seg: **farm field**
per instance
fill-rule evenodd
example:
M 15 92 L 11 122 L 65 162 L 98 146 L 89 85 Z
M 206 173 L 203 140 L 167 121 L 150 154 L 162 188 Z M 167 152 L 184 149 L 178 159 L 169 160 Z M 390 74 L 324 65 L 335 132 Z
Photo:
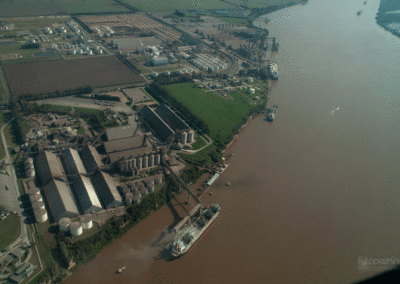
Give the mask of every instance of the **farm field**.
M 0 17 L 17 17 L 55 15 L 63 15 L 73 13 L 103 12 L 124 11 L 129 11 L 128 9 L 118 4 L 112 0 L 60 0 L 56 1 L 48 0 L 37 0 L 33 1 L 19 0 L 4 0 L 0 2 Z
M 16 215 L 12 214 L 11 214 L 3 220 L 0 220 L 0 232 L 2 232 L 0 244 L 0 252 L 4 249 L 9 245 L 15 240 L 17 239 L 21 232 L 20 217 Z
M 81 59 L 54 61 L 39 62 L 22 64 L 14 64 L 3 67 L 12 93 L 17 96 L 43 93 L 66 90 L 83 86 L 88 85 L 95 87 L 113 86 L 140 82 L 143 80 L 141 76 L 130 69 L 115 56 L 105 56 L 101 57 L 96 57 Z
M 147 12 L 167 11 L 182 10 L 197 9 L 197 10 L 220 9 L 232 9 L 236 8 L 236 7 L 228 3 L 223 2 L 219 0 L 210 1 L 208 0 L 195 0 L 191 1 L 187 0 L 154 0 L 150 1 L 146 0 L 122 0 L 126 3 L 134 7 Z
M 238 93 L 234 93 L 230 94 L 234 99 L 226 99 L 218 95 L 214 95 L 214 92 L 206 92 L 202 89 L 198 88 L 195 84 L 187 83 L 164 86 L 170 93 L 174 97 L 191 110 L 193 114 L 201 118 L 209 127 L 209 136 L 214 139 L 218 137 L 220 141 L 225 141 L 232 132 L 232 131 L 242 120 L 247 118 L 247 114 L 252 107 L 248 103 L 244 103 L 245 98 Z
M 245 18 L 241 18 L 225 17 L 222 17 L 218 18 L 229 24 L 235 24 L 233 25 L 240 24 L 245 25 L 247 24 L 247 20 Z
M 16 30 L 27 29 L 40 29 L 49 26 L 53 23 L 57 23 L 70 20 L 70 16 L 58 16 L 54 17 L 30 17 L 22 18 L 18 17 L 12 18 L 7 18 L 1 19 L 8 23 L 13 23 L 15 27 Z M 3 4 L 0 4 L 0 8 L 1 8 Z M 0 14 L 2 13 L 1 11 Z
M 18 54 L 23 56 L 23 58 L 29 58 L 33 57 L 32 54 L 37 52 L 41 52 L 41 50 L 40 48 L 34 49 L 22 49 L 22 44 L 2 44 L 4 45 L 0 45 L 0 59 L 4 57 L 1 57 L 8 54 Z

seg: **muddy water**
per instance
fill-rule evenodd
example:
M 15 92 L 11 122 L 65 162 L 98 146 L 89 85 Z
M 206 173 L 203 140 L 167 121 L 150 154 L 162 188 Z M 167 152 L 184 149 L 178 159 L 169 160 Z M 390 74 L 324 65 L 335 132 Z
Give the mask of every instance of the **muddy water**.
M 90 263 L 79 270 L 66 283 L 347 283 L 363 279 L 386 267 L 373 267 L 368 271 L 359 270 L 359 257 L 373 258 L 400 257 L 400 219 L 398 213 L 400 205 L 399 180 L 400 163 L 399 154 L 399 65 L 398 48 L 399 40 L 376 25 L 374 18 L 380 2 L 370 0 L 364 7 L 361 1 L 336 0 L 318 0 L 269 15 L 269 34 L 276 36 L 280 44 L 280 52 L 270 56 L 278 64 L 281 75 L 279 81 L 272 84 L 270 104 L 279 104 L 275 122 L 269 123 L 258 117 L 244 130 L 232 148 L 234 154 L 229 167 L 212 188 L 214 195 L 204 197 L 205 203 L 219 202 L 224 210 L 210 229 L 187 255 L 175 261 L 166 261 L 160 251 L 172 236 L 162 234 L 173 221 L 173 215 L 166 206 L 142 222 L 114 244 L 106 248 Z M 122 275 L 114 275 L 115 270 L 125 265 L 127 269 Z M 337 106 L 341 109 L 332 114 L 332 109 Z M 361 16 L 355 14 L 363 8 Z M 223 186 L 230 181 L 231 187 Z

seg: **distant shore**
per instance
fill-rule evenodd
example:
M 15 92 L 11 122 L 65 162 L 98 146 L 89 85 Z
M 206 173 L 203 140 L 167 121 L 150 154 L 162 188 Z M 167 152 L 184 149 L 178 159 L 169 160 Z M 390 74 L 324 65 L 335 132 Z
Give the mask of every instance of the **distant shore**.
M 381 0 L 379 9 L 376 18 L 378 26 L 379 25 L 389 32 L 398 37 L 400 37 L 400 11 L 400 1 L 396 0 L 389 0 L 383 1 Z

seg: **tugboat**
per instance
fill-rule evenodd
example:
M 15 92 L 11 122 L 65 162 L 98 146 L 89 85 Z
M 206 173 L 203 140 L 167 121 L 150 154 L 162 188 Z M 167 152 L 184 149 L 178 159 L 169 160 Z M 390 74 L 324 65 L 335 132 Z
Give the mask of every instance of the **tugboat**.
M 362 12 L 362 10 L 360 10 L 357 12 L 357 16 L 360 16 Z
M 336 107 L 332 110 L 335 111 L 339 110 L 339 107 Z
M 271 78 L 271 79 L 276 80 L 279 78 L 279 73 L 278 68 L 276 63 L 270 63 L 268 66 L 268 72 Z
M 273 121 L 275 117 L 275 113 L 277 112 L 278 106 L 279 105 L 273 105 L 273 107 L 268 109 L 267 109 L 266 113 L 266 117 L 267 121 L 271 122 Z

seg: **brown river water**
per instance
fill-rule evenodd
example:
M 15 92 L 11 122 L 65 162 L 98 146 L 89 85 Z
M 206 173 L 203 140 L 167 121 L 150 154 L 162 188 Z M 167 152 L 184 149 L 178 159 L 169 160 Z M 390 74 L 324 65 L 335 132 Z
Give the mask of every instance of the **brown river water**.
M 400 259 L 400 199 L 399 184 L 400 170 L 399 147 L 400 120 L 399 111 L 399 40 L 376 25 L 375 16 L 379 6 L 379 0 L 369 0 L 365 6 L 361 0 L 310 0 L 309 4 L 296 6 L 270 14 L 268 28 L 272 36 L 276 36 L 280 46 L 279 52 L 271 56 L 279 66 L 280 80 L 272 83 L 269 105 L 277 104 L 279 108 L 274 123 L 265 122 L 262 116 L 253 119 L 232 147 L 233 155 L 228 168 L 211 188 L 214 195 L 204 195 L 204 204 L 218 202 L 223 206 L 220 217 L 187 254 L 175 261 L 166 261 L 161 250 L 173 236 L 163 233 L 173 223 L 173 215 L 167 206 L 156 212 L 110 246 L 102 250 L 93 261 L 77 270 L 65 283 L 306 283 L 348 283 L 361 280 L 376 274 L 389 266 L 360 266 L 360 258 L 372 260 L 387 258 Z M 127 269 L 118 276 L 114 271 L 123 266 Z M 341 109 L 332 114 L 332 109 L 337 106 Z M 357 17 L 356 12 L 362 9 L 363 13 Z M 232 183 L 230 187 L 225 186 L 226 181 Z

